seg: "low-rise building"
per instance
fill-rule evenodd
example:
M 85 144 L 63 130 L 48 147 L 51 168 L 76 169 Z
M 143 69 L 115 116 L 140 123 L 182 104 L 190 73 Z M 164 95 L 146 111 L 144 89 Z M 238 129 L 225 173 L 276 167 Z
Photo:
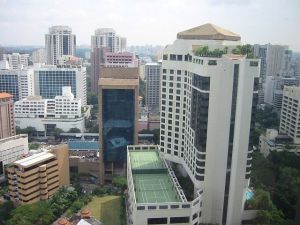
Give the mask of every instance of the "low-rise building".
M 127 146 L 127 170 L 128 192 L 128 208 L 127 208 L 129 224 L 134 225 L 163 224 L 198 224 L 199 217 L 201 217 L 202 197 L 202 191 L 198 191 L 197 195 L 193 201 L 189 201 L 187 200 L 183 191 L 179 184 L 177 179 L 173 171 L 166 161 L 159 155 L 160 150 L 158 146 L 150 145 L 144 146 L 138 145 L 140 146 Z
M 75 99 L 73 94 L 71 92 L 71 87 L 63 87 L 62 96 L 57 96 L 53 99 L 43 99 L 39 96 L 30 96 L 19 101 L 15 102 L 15 114 L 16 126 L 17 126 L 23 129 L 29 126 L 35 127 L 39 135 L 43 135 L 45 136 L 53 134 L 55 128 L 61 129 L 66 132 L 72 128 L 77 128 L 83 132 L 84 130 L 84 118 L 81 112 L 81 99 Z
M 97 157 L 97 156 L 99 152 L 99 141 L 87 140 L 69 140 L 68 142 L 69 154 L 72 156 L 83 156 L 89 158 Z
M 3 179 L 5 179 L 4 166 L 5 166 L 21 158 L 25 157 L 28 153 L 28 138 L 27 134 L 21 134 L 19 135 L 13 136 L 6 138 L 0 139 L 0 182 L 5 180 Z
M 40 200 L 45 200 L 49 198 L 62 186 L 69 186 L 69 175 L 68 150 L 67 145 L 61 145 L 59 146 L 55 146 L 51 151 L 38 153 L 20 160 L 15 161 L 12 165 L 7 168 L 9 190 L 9 194 L 12 200 L 18 204 L 28 204 L 36 202 Z

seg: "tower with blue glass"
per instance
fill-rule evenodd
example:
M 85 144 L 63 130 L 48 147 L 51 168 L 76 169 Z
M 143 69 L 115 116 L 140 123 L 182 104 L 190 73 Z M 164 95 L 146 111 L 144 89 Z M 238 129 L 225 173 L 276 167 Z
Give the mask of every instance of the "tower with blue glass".
M 105 67 L 102 69 L 103 73 L 99 82 L 99 130 L 100 152 L 100 158 L 101 162 L 100 171 L 100 175 L 102 183 L 111 181 L 114 176 L 125 175 L 126 167 L 126 153 L 127 145 L 137 144 L 137 126 L 138 104 L 139 79 L 138 68 L 110 67 Z

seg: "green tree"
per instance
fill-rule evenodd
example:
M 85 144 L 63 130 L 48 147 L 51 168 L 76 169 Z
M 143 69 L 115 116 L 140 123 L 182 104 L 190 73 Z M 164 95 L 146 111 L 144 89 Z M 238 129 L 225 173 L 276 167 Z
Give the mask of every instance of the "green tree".
M 68 132 L 71 133 L 81 133 L 80 129 L 76 128 L 70 128 Z
M 35 150 L 39 148 L 40 146 L 40 144 L 38 143 L 29 143 L 29 148 L 30 150 L 34 149 Z
M 125 190 L 127 187 L 127 181 L 126 177 L 121 176 L 117 176 L 113 178 L 112 183 L 113 185 L 117 187 L 123 189 L 121 190 Z
M 55 218 L 54 214 L 53 214 L 52 210 L 49 210 L 50 206 L 48 202 L 46 201 L 41 201 L 39 202 L 27 205 L 22 205 L 13 210 L 11 214 L 11 218 L 9 219 L 7 224 L 10 225 L 33 225 L 31 224 L 40 225 L 50 225 L 53 221 Z
M 88 105 L 97 105 L 98 103 L 98 97 L 96 93 L 89 92 L 87 95 L 87 101 Z
M 2 204 L 0 204 L 0 225 L 2 221 L 3 224 L 5 224 L 8 219 L 9 219 L 14 208 L 15 208 L 12 201 L 7 201 Z
M 60 137 L 60 134 L 64 132 L 62 129 L 58 128 L 54 128 L 53 133 L 54 136 L 56 140 Z

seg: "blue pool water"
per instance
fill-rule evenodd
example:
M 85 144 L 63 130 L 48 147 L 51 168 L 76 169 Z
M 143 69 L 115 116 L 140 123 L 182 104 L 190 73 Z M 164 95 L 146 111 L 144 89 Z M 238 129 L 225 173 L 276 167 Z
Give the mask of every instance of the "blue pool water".
M 253 192 L 252 190 L 248 189 L 246 193 L 246 200 L 251 200 L 249 199 L 253 198 L 254 193 Z

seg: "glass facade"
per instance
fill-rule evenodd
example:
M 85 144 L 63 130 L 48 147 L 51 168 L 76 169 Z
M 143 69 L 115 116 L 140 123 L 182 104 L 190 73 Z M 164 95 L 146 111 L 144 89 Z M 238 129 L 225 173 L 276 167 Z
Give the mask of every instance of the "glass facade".
M 20 96 L 19 89 L 18 75 L 1 74 L 0 77 L 0 92 L 5 92 L 9 93 L 13 95 L 13 99 L 14 101 L 18 101 Z
M 134 144 L 134 139 L 135 103 L 135 99 L 134 90 L 122 89 L 104 89 L 102 93 L 102 119 L 103 123 L 102 138 L 102 143 L 104 151 L 104 162 L 126 162 L 126 151 L 127 145 Z
M 50 99 L 55 98 L 55 96 L 63 95 L 62 94 L 62 87 L 65 86 L 71 86 L 71 91 L 74 95 L 76 99 L 77 98 L 76 81 L 76 72 L 74 71 L 39 71 L 39 87 L 40 91 L 39 95 L 43 97 L 43 98 Z

